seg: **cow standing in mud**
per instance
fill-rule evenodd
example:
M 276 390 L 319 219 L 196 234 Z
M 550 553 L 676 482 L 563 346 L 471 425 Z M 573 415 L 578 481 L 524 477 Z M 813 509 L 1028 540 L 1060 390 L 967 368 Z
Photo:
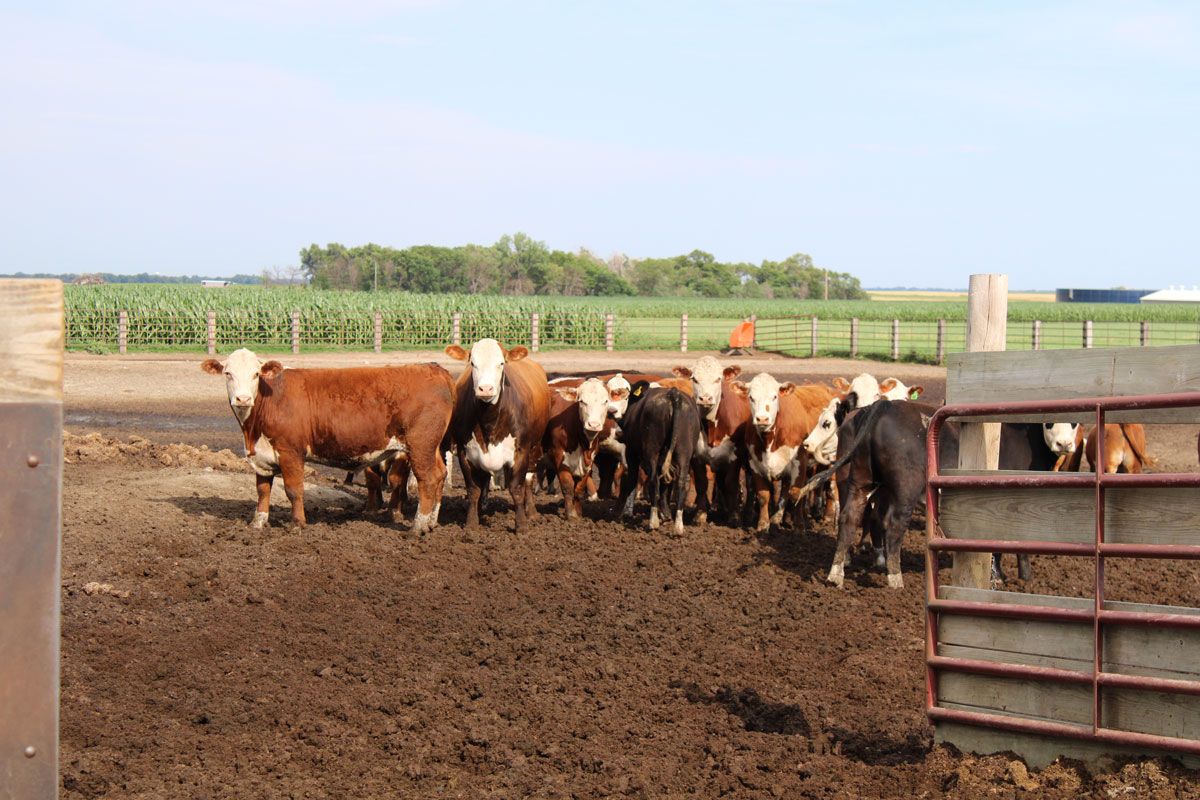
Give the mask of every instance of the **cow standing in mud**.
M 481 339 L 468 352 L 458 345 L 448 346 L 445 351 L 451 358 L 469 363 L 455 385 L 455 406 L 450 428 L 468 496 L 466 528 L 479 525 L 492 475 L 505 473 L 514 508 L 516 533 L 525 530 L 527 517 L 536 515 L 532 490 L 533 472 L 541 456 L 542 440 L 549 416 L 550 398 L 546 375 L 541 366 L 527 358 L 529 352 L 521 346 L 506 350 L 495 339 Z
M 617 425 L 608 415 L 610 395 L 608 389 L 602 381 L 591 377 L 578 386 L 553 389 L 550 414 L 543 442 L 545 458 L 559 479 L 564 502 L 565 516 L 569 519 L 582 516 L 582 500 L 587 488 L 595 458 L 608 434 L 615 436 Z
M 683 513 L 688 491 L 688 475 L 695 448 L 700 438 L 700 416 L 693 398 L 676 388 L 650 388 L 646 382 L 639 382 L 633 389 L 623 428 L 626 445 L 627 469 L 622 478 L 618 507 L 625 518 L 632 517 L 639 474 L 645 474 L 644 494 L 650 505 L 650 530 L 656 530 L 660 524 L 660 514 L 670 516 L 674 504 L 674 530 L 676 534 L 683 534 Z
M 705 525 L 709 517 L 708 470 L 712 469 L 715 485 L 713 492 L 714 503 L 725 515 L 728 523 L 737 525 L 739 516 L 742 472 L 746 460 L 744 446 L 751 415 L 749 401 L 729 385 L 741 372 L 741 366 L 723 368 L 715 358 L 707 356 L 698 360 L 692 368 L 676 367 L 672 371 L 677 377 L 691 379 L 692 396 L 701 414 L 701 434 L 695 455 L 694 472 L 697 510 L 696 524 Z
M 439 447 L 450 421 L 454 395 L 452 379 L 447 371 L 435 364 L 334 369 L 284 369 L 278 360 L 263 362 L 249 349 L 238 349 L 223 362 L 210 358 L 200 365 L 209 374 L 225 377 L 229 402 L 243 433 L 246 455 L 256 475 L 258 501 L 252 525 L 261 529 L 268 521 L 271 489 L 276 475 L 282 474 L 285 491 L 292 505 L 292 521 L 297 527 L 306 525 L 304 505 L 304 466 L 307 459 L 352 471 L 377 466 L 400 456 L 406 457 L 417 480 L 419 503 L 413 526 L 414 532 L 425 532 L 436 526 L 446 473 Z

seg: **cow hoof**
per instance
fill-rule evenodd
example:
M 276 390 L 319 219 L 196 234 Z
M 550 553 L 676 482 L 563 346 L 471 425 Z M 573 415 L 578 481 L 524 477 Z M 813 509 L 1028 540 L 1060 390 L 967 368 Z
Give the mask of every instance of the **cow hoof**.
M 700 526 L 706 526 L 708 523 L 708 516 L 707 512 L 698 512 L 695 518 L 695 525 Z
M 421 534 L 432 531 L 436 524 L 436 516 L 432 514 L 425 515 L 418 512 L 414 519 L 412 529 L 414 533 Z
M 875 549 L 875 568 L 882 570 L 886 568 L 886 556 L 884 548 Z
M 684 532 L 683 511 L 677 511 L 675 515 L 674 526 L 674 533 L 681 536 Z
M 266 526 L 268 519 L 268 513 L 264 512 L 256 512 L 250 524 L 250 527 L 256 529 L 262 529 Z
M 590 502 L 594 502 L 599 501 L 600 497 L 597 493 L 593 493 L 586 498 Z
M 842 588 L 844 583 L 844 567 L 841 565 L 834 565 L 831 568 L 826 580 L 838 588 Z
M 898 589 L 903 588 L 903 579 L 901 573 L 896 573 L 894 574 L 888 574 L 887 578 L 888 586 L 893 589 Z

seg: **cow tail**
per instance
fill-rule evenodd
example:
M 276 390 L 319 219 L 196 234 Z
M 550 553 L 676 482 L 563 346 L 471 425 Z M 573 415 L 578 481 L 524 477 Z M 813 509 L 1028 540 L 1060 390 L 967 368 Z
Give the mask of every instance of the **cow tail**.
M 806 482 L 794 499 L 797 504 L 833 478 L 837 470 L 850 461 L 874 424 L 874 420 L 883 402 L 877 401 L 865 411 L 866 416 L 853 442 L 844 455 L 829 465 L 827 469 L 817 474 Z
M 677 418 L 682 411 L 681 397 L 678 391 L 674 389 L 670 389 L 667 394 L 671 409 L 671 430 L 668 446 L 660 468 L 660 480 L 664 483 L 669 483 L 674 479 L 673 466 L 673 454 L 678 441 L 678 429 Z
M 1120 428 L 1125 439 L 1131 449 L 1142 465 L 1147 466 L 1152 465 L 1146 456 L 1134 443 L 1133 439 L 1126 429 L 1127 423 L 1121 423 Z

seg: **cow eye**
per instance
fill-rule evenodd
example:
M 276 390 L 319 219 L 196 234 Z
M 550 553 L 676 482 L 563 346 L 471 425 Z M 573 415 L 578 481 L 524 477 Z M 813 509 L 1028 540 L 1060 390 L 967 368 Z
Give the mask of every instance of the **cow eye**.
M 827 428 L 831 426 L 831 422 L 827 420 L 823 423 L 823 428 Z

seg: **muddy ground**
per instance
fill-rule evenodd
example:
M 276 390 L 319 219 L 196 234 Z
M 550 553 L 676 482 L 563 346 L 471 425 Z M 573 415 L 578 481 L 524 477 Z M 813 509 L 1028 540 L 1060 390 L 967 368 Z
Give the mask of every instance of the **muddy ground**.
M 502 498 L 482 530 L 464 531 L 462 490 L 451 491 L 437 531 L 419 538 L 400 525 L 361 518 L 362 487 L 341 487 L 340 476 L 320 468 L 309 477 L 310 526 L 301 532 L 285 528 L 286 503 L 277 487 L 271 528 L 249 530 L 254 481 L 236 454 L 217 451 L 240 446 L 221 389 L 148 387 L 152 403 L 118 390 L 160 382 L 165 361 L 69 360 L 64 494 L 62 744 L 64 798 L 626 797 L 1200 797 L 1200 776 L 1165 760 L 1141 760 L 1095 776 L 1070 762 L 1031 772 L 1008 756 L 974 757 L 934 744 L 923 711 L 923 520 L 916 520 L 904 546 L 905 588 L 889 591 L 882 576 L 858 562 L 840 591 L 822 582 L 834 549 L 832 526 L 759 535 L 715 525 L 674 538 L 606 521 L 606 505 L 588 504 L 589 522 L 570 525 L 554 516 L 556 497 L 539 498 L 544 516 L 520 537 L 508 532 L 512 516 Z M 1200 605 L 1196 567 L 1170 562 L 1120 565 L 1108 573 L 1108 591 L 1152 601 Z M 1079 594 L 1090 584 L 1091 562 L 1039 559 L 1030 591 Z M 1151 430 L 1149 447 L 1167 469 L 1194 468 L 1195 428 Z M 786 362 L 768 367 L 782 377 L 848 374 L 840 363 Z M 920 378 L 934 402 L 944 394 L 944 378 L 892 370 L 900 379 Z M 195 365 L 168 363 L 181 376 Z

